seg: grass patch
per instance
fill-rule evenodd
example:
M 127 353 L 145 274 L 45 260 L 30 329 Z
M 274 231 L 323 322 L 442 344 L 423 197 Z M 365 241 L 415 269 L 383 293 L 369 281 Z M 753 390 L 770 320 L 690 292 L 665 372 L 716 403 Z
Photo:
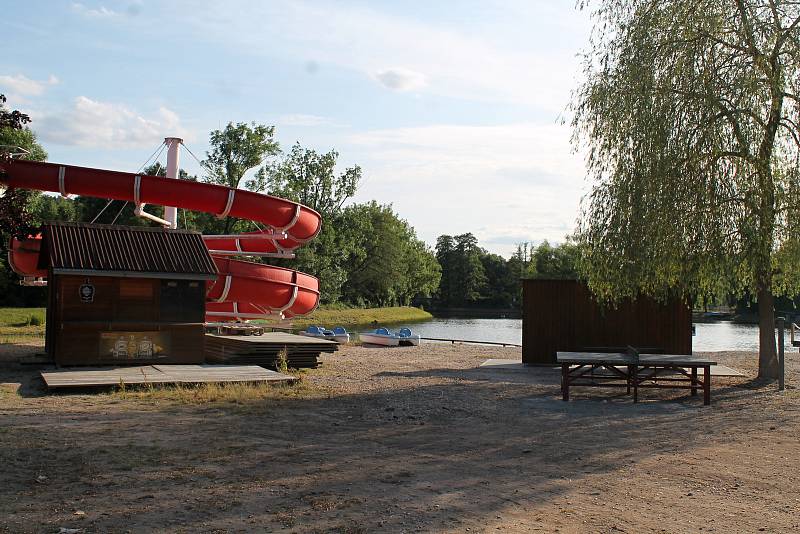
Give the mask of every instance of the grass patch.
M 0 384 L 0 401 L 6 402 L 18 400 L 20 399 L 19 388 L 19 384 L 7 383 L 9 384 Z
M 0 308 L 0 327 L 13 327 L 36 326 L 44 325 L 45 319 L 45 308 Z
M 11 327 L 0 327 L 0 338 L 8 336 L 18 337 L 23 336 L 44 336 L 45 330 L 43 326 L 33 326 Z
M 0 308 L 0 344 L 5 343 L 23 343 L 27 341 L 34 341 L 35 338 L 44 336 L 45 328 L 45 308 Z
M 293 326 L 298 329 L 304 329 L 312 325 L 321 325 L 329 327 L 342 325 L 347 326 L 366 326 L 376 323 L 381 325 L 423 321 L 433 318 L 431 314 L 421 309 L 413 307 L 390 307 L 386 308 L 317 309 L 310 315 L 293 319 Z
M 296 398 L 310 398 L 316 396 L 316 392 L 301 380 L 294 384 L 246 383 L 212 383 L 192 385 L 183 384 L 169 385 L 128 385 L 120 384 L 118 389 L 108 394 L 111 399 L 138 400 L 153 402 L 161 402 L 191 405 L 216 404 L 229 404 L 246 405 L 261 401 Z
M 44 331 L 40 332 L 36 331 L 28 333 L 19 331 L 19 329 L 12 330 L 7 332 L 0 328 L 0 345 L 4 344 L 25 345 L 42 345 L 44 342 Z

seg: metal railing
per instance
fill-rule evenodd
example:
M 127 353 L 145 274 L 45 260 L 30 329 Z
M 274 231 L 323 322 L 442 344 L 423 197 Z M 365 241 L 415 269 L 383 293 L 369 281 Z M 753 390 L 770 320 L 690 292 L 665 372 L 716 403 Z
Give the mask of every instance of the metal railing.
M 437 341 L 442 342 L 450 342 L 451 344 L 460 343 L 476 344 L 493 345 L 502 346 L 521 347 L 522 345 L 513 343 L 488 341 L 468 340 L 458 339 L 442 338 L 424 337 L 420 337 L 420 339 L 425 340 Z

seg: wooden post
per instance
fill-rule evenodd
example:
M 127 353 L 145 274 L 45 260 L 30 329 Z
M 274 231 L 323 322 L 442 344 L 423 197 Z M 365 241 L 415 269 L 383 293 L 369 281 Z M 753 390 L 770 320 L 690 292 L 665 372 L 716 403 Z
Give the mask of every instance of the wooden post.
M 569 401 L 569 383 L 568 379 L 569 371 L 569 364 L 565 363 L 562 363 L 562 397 L 564 401 Z
M 633 370 L 633 366 L 629 365 L 627 367 L 627 390 L 626 394 L 630 395 L 631 391 L 631 378 Z
M 784 347 L 785 327 L 785 318 L 779 316 L 776 321 L 778 333 L 777 337 L 778 343 L 778 375 L 779 391 L 784 391 L 785 387 L 785 351 Z
M 691 367 L 691 396 L 697 396 L 698 393 L 697 388 L 698 382 L 697 377 L 698 379 L 698 370 L 696 366 Z
M 711 384 L 711 380 L 710 365 L 704 365 L 704 378 L 703 382 L 704 396 L 704 405 L 710 405 L 711 399 L 711 389 L 710 391 Z

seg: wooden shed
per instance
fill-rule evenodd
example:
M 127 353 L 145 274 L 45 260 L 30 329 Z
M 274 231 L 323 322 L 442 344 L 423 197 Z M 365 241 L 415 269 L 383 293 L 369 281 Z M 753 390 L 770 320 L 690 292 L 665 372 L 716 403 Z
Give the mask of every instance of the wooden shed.
M 664 303 L 642 296 L 634 300 L 624 300 L 613 307 L 599 305 L 585 283 L 575 280 L 525 279 L 523 283 L 523 362 L 527 364 L 555 364 L 557 351 L 617 352 L 630 345 L 648 352 L 676 354 L 692 354 L 692 330 L 691 309 L 688 303 L 680 299 L 674 299 Z
M 51 359 L 60 365 L 75 365 L 167 363 L 202 363 L 204 358 L 204 329 L 206 281 L 216 279 L 217 269 L 199 232 L 101 225 L 60 223 L 44 226 L 39 268 L 47 268 L 49 295 L 46 326 L 46 350 Z

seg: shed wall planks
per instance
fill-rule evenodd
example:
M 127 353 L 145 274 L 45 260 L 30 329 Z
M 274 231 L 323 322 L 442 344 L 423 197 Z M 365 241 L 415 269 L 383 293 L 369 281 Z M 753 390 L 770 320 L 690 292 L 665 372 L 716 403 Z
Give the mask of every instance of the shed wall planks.
M 654 351 L 673 354 L 692 354 L 691 310 L 689 304 L 677 298 L 663 304 L 648 297 L 622 301 L 614 308 L 600 305 L 593 297 L 585 283 L 574 280 L 553 280 L 532 279 L 523 281 L 523 362 L 530 364 L 555 364 L 557 351 L 596 351 L 620 349 L 629 345 Z

